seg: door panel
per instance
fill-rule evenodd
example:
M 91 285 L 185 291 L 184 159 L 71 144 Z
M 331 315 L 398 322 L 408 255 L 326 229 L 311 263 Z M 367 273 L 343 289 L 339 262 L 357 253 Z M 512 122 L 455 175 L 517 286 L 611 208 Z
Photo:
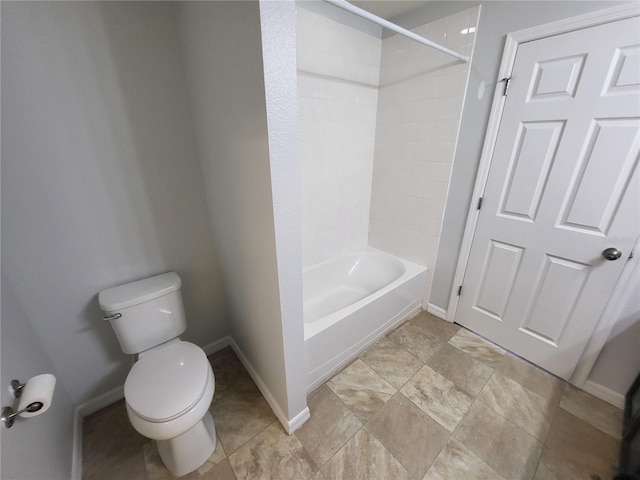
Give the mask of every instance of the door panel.
M 606 237 L 623 196 L 627 189 L 632 172 L 637 169 L 638 159 L 638 144 L 636 139 L 640 125 L 638 119 L 595 119 L 591 125 L 585 141 L 585 153 L 577 163 L 574 175 L 575 179 L 569 190 L 559 225 L 579 229 L 586 233 L 590 232 Z
M 563 121 L 555 122 L 522 122 L 516 139 L 513 157 L 508 167 L 509 170 L 507 188 L 500 214 L 507 216 L 511 215 L 517 217 L 521 220 L 534 222 L 542 194 L 546 185 L 549 172 L 556 154 L 558 144 L 561 137 L 564 125 Z
M 634 18 L 588 28 L 519 45 L 485 189 L 483 205 L 478 220 L 455 320 L 465 326 L 564 378 L 571 375 L 625 264 L 633 244 L 640 234 L 640 168 L 640 79 L 638 18 Z M 606 261 L 600 252 L 609 247 L 617 247 L 624 253 L 617 261 Z

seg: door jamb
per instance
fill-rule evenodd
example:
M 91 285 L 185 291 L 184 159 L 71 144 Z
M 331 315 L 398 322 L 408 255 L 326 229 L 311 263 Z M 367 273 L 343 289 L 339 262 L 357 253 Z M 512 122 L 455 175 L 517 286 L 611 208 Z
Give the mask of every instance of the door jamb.
M 504 80 L 510 77 L 514 64 L 518 46 L 523 43 L 633 17 L 640 15 L 640 5 L 633 3 L 585 14 L 514 32 L 507 35 L 501 63 L 495 90 L 486 134 L 470 204 L 453 283 L 454 287 L 463 284 L 479 214 L 477 207 L 478 198 L 482 197 L 485 189 L 506 98 L 502 93 L 504 89 Z M 637 244 L 634 250 L 634 258 L 626 264 L 619 280 L 599 320 L 592 336 L 571 379 L 571 383 L 580 386 L 584 384 L 595 362 L 607 339 L 617 317 L 612 315 L 616 313 L 614 301 L 623 298 L 626 290 L 622 281 L 636 271 L 640 263 L 640 249 Z M 447 308 L 447 321 L 454 322 L 459 299 L 457 287 L 452 289 Z

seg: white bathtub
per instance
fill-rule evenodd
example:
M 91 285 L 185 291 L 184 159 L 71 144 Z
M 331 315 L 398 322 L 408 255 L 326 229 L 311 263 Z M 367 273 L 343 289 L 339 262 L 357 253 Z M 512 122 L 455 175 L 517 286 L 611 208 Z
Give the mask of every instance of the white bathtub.
M 360 251 L 304 269 L 303 274 L 304 321 L 305 343 L 309 375 L 308 390 L 313 390 L 380 337 L 416 312 L 420 306 L 426 282 L 426 268 L 368 247 Z

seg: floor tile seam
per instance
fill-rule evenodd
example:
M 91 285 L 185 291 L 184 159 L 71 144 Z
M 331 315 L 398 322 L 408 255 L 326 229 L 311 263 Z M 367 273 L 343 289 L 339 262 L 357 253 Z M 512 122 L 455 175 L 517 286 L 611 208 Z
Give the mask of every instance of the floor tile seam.
M 504 351 L 505 352 L 500 355 L 503 357 L 500 361 L 497 366 L 493 367 L 493 366 L 480 359 L 474 357 L 463 350 L 449 341 L 450 342 L 445 342 L 449 345 L 455 348 L 460 352 L 470 357 L 476 361 L 492 369 L 494 373 L 503 361 L 508 351 L 503 349 Z
M 259 435 L 267 430 L 267 428 L 271 427 L 275 422 L 273 422 L 259 433 L 256 434 L 244 443 L 234 450 L 235 451 L 215 465 L 216 466 L 220 465 L 225 460 L 229 460 L 229 465 L 233 474 L 237 478 L 235 479 L 241 478 L 239 474 L 236 470 L 234 466 L 234 462 L 231 461 L 231 457 L 238 455 L 238 453 L 241 450 L 252 441 Z M 304 444 L 303 447 L 304 449 Z
M 472 403 L 477 397 L 477 395 L 474 395 L 468 392 L 455 382 L 451 379 L 445 375 L 432 368 L 429 364 L 425 363 L 411 378 L 410 380 L 405 383 L 402 388 L 403 388 L 414 378 L 415 378 L 424 367 L 427 367 L 438 375 L 440 376 L 450 383 L 461 393 L 465 395 L 471 399 Z
M 561 377 L 551 372 L 546 370 L 540 366 L 521 356 L 514 352 L 505 349 L 505 360 L 509 354 L 510 355 L 523 362 L 529 366 L 543 373 L 548 375 L 554 379 L 561 381 L 563 384 L 563 394 L 566 389 L 566 386 L 569 385 L 569 382 Z
M 568 391 L 572 389 L 577 390 L 581 393 L 590 397 L 592 397 L 599 401 L 604 403 L 608 406 L 621 410 L 605 401 L 600 399 L 576 386 L 566 382 L 566 385 L 558 403 L 558 407 L 578 418 L 584 421 L 588 424 L 606 434 L 614 438 L 619 441 L 623 440 L 622 439 L 622 425 L 620 425 L 620 432 L 615 436 L 604 430 L 590 421 L 590 417 L 588 418 L 583 418 L 572 412 L 566 408 L 561 406 L 562 401 L 565 397 Z M 620 411 L 623 413 L 623 410 Z
M 402 350 L 416 358 L 418 361 L 424 364 L 426 363 L 415 355 L 405 347 L 405 346 L 391 338 L 391 333 L 385 338 L 387 338 L 395 345 Z M 406 325 L 406 322 L 405 324 L 402 325 Z
M 362 361 L 365 365 L 373 371 L 375 375 L 376 375 L 385 383 L 395 390 L 392 396 L 398 391 L 395 386 L 388 381 L 379 373 L 365 362 L 361 359 L 357 358 L 348 365 L 345 369 L 352 365 L 358 360 Z M 327 386 L 332 390 L 334 394 L 338 395 L 329 384 L 338 374 L 337 374 L 326 382 Z M 367 388 L 367 390 L 378 394 L 383 394 L 388 395 L 388 393 L 378 390 L 372 390 Z M 357 386 L 354 386 L 354 390 L 356 387 L 359 389 L 361 388 Z
M 551 432 L 552 427 L 553 429 L 553 424 L 558 416 L 560 407 L 559 408 L 559 402 L 555 409 L 551 422 L 549 430 L 545 436 L 545 440 L 543 444 L 541 453 L 536 463 L 536 467 L 534 471 L 533 478 L 536 478 L 537 473 L 540 466 L 540 463 L 544 454 L 548 447 L 548 442 Z
M 323 384 L 328 387 L 331 392 L 350 413 L 356 417 L 363 427 L 365 422 L 364 422 L 357 416 L 349 405 L 345 403 L 343 399 L 333 390 L 329 384 L 328 386 L 329 380 Z
M 550 375 L 555 379 L 559 380 L 563 383 L 562 388 L 562 393 L 558 397 L 556 405 L 554 406 L 554 410 L 558 407 L 564 395 L 564 393 L 569 382 L 555 375 L 550 373 L 538 366 L 529 362 L 525 359 L 509 351 L 506 352 L 512 355 L 521 360 L 526 362 L 532 367 L 542 372 Z M 507 359 L 507 355 L 505 354 L 503 359 L 499 365 L 495 368 L 493 373 L 497 373 L 513 381 L 522 387 L 531 392 L 541 397 L 545 400 L 549 400 L 528 387 L 521 382 L 517 379 L 503 372 L 497 371 L 500 367 Z
M 446 378 L 460 388 L 471 397 L 475 400 L 480 393 L 484 388 L 493 375 L 496 371 L 498 367 L 492 367 L 481 361 L 476 359 L 465 352 L 457 349 L 462 353 L 468 357 L 473 361 L 481 364 L 488 367 L 492 370 L 491 374 L 489 375 L 478 391 L 475 395 L 465 389 L 454 381 L 446 375 L 437 370 L 427 362 L 426 365 L 441 375 Z M 458 348 L 452 345 L 451 345 L 451 347 Z
M 448 444 L 451 439 L 454 439 L 466 448 L 471 455 L 481 463 L 497 475 L 498 478 L 504 480 L 509 480 L 504 477 L 500 474 L 492 467 L 489 465 L 458 438 L 454 437 L 454 432 L 463 421 L 461 420 L 456 427 L 453 432 L 450 432 L 450 436 L 446 443 L 441 450 L 444 450 Z M 436 458 L 433 463 L 437 460 L 437 456 Z
M 492 406 L 478 398 L 473 401 L 477 401 L 484 406 L 488 408 L 514 426 L 521 430 L 535 440 L 540 444 L 544 446 L 543 442 L 521 426 L 518 425 L 513 421 L 509 419 L 499 412 L 492 407 Z M 549 428 L 545 435 L 545 440 L 551 428 L 551 421 L 549 421 Z
M 451 434 L 455 431 L 473 404 L 476 399 L 472 397 L 472 401 L 467 410 L 458 421 L 455 426 L 453 430 L 449 430 L 447 426 L 442 424 L 440 421 L 429 412 L 425 410 L 412 399 L 406 396 L 403 392 L 399 391 L 399 393 L 405 397 L 405 399 L 409 401 L 432 420 L 445 430 Z
M 262 429 L 247 440 L 236 448 L 233 452 L 229 453 L 227 452 L 227 448 L 224 447 L 224 443 L 221 438 L 221 443 L 223 444 L 223 448 L 227 454 L 226 458 L 230 458 L 231 456 L 237 452 L 256 437 L 265 431 L 272 425 L 277 422 L 279 422 L 277 418 L 274 420 Z
M 545 445 L 528 432 L 505 417 L 504 416 L 476 398 L 460 420 L 451 434 L 453 438 L 454 438 L 463 445 L 477 458 L 484 464 L 486 465 L 500 477 L 505 480 L 509 480 L 503 476 L 481 458 L 468 446 L 459 439 L 455 434 L 462 424 L 464 419 L 469 413 L 476 402 L 488 408 L 513 427 L 515 427 L 521 431 L 540 445 L 540 454 L 537 461 L 536 468 L 531 478 L 531 479 L 535 478 L 535 474 L 537 470 L 539 462 L 545 448 Z
M 461 328 L 461 330 L 464 330 L 479 338 L 485 342 L 490 346 L 499 351 L 501 351 L 503 356 L 507 354 L 508 353 L 514 353 L 512 352 L 511 352 L 506 348 L 498 344 L 479 334 L 462 325 L 458 324 Z
M 542 400 L 542 404 L 547 405 L 547 399 L 534 391 L 523 385 L 519 382 L 505 375 L 500 372 L 496 372 L 497 368 L 496 368 L 485 384 L 485 386 L 494 375 L 497 374 L 515 383 L 526 391 L 525 393 L 530 394 Z M 560 403 L 559 400 L 554 407 L 553 405 L 553 413 L 549 416 L 544 414 L 545 418 L 546 418 L 551 422 Z M 478 394 L 478 397 L 482 393 L 482 389 Z
M 351 441 L 360 431 L 364 429 L 365 425 L 350 409 L 350 413 L 355 416 L 357 420 L 361 422 L 361 427 L 348 437 L 346 441 L 321 465 L 319 465 L 312 459 L 316 464 L 319 468 L 318 469 L 324 477 L 324 473 L 322 471 L 325 466 Z
M 515 427 L 523 432 L 534 440 L 543 447 L 546 445 L 542 442 L 523 428 L 516 424 L 512 421 L 494 409 L 490 406 L 480 400 L 480 399 L 476 398 L 472 403 L 463 417 L 458 423 L 455 430 L 457 430 L 462 422 L 464 418 L 472 408 L 473 404 L 477 402 L 483 406 L 490 409 L 492 412 L 496 414 L 511 425 L 511 426 Z M 548 437 L 548 431 L 547 434 Z
M 428 324 L 430 320 L 426 319 L 424 322 L 428 325 L 427 326 L 426 330 L 428 330 L 428 333 L 433 335 L 437 337 L 442 340 L 445 344 L 446 343 L 458 333 L 459 329 L 457 331 L 450 335 L 441 332 L 436 329 L 433 329 L 429 328 Z M 444 322 L 446 321 L 444 320 L 439 320 Z
M 424 363 L 411 352 L 406 349 L 401 345 L 390 338 L 392 332 L 382 337 L 370 348 L 357 357 L 364 361 L 363 357 L 371 351 L 384 339 L 386 339 L 399 349 L 413 358 L 419 362 Z
M 351 435 L 347 439 L 322 465 L 318 465 L 316 461 L 311 457 L 315 464 L 319 467 L 319 471 L 345 446 L 354 436 L 364 428 L 366 422 L 363 422 L 354 412 L 349 405 L 346 404 L 342 399 L 327 383 L 331 380 L 327 380 L 325 383 L 318 387 L 318 389 L 325 385 L 337 399 L 356 420 L 361 424 L 359 428 Z M 294 434 L 298 440 L 302 443 L 296 433 L 295 431 Z
M 601 428 L 593 424 L 587 420 L 579 416 L 563 407 L 559 403 L 556 409 L 556 414 L 557 416 L 557 411 L 561 409 L 565 411 L 567 414 L 571 415 L 577 419 L 596 429 L 602 433 L 615 440 L 622 443 L 622 434 L 620 437 L 614 436 L 607 432 Z
M 438 452 L 438 454 L 434 456 L 434 459 L 427 469 L 425 473 L 422 477 L 416 477 L 409 471 L 408 467 L 387 448 L 382 439 L 377 436 L 373 431 L 366 427 L 373 419 L 373 418 L 377 416 L 379 412 L 377 412 L 362 428 L 366 428 L 367 432 L 377 439 L 395 460 L 402 465 L 412 478 L 416 480 L 422 480 L 426 475 L 433 464 L 437 459 L 441 452 L 446 446 L 451 438 L 452 432 L 449 432 L 446 443 L 445 441 L 443 445 Z M 398 393 L 402 395 L 399 391 Z
M 364 425 L 363 425 L 362 429 L 367 431 L 368 434 L 372 436 L 375 440 L 379 442 L 384 449 L 405 471 L 409 476 L 411 478 L 415 480 L 423 480 L 417 478 L 413 475 L 409 471 L 400 460 L 396 458 L 393 454 L 375 434 Z
M 379 416 L 388 403 L 390 403 L 398 394 L 403 395 L 399 390 L 387 403 L 370 418 L 367 422 L 363 423 L 363 428 L 367 427 L 370 424 Z M 384 443 L 371 429 L 367 428 L 367 431 L 377 439 L 380 443 L 384 445 Z M 393 453 L 389 451 L 396 460 L 401 463 L 399 459 L 397 459 Z
M 249 440 L 239 447 L 231 454 L 214 466 L 214 468 L 224 462 L 224 460 L 228 460 L 231 468 L 233 472 L 236 479 L 240 478 L 239 474 L 234 467 L 234 463 L 231 461 L 231 457 L 237 455 L 240 451 L 243 448 L 247 445 L 257 437 L 263 433 L 275 423 L 279 422 L 277 420 L 273 422 L 263 430 L 252 437 Z M 315 461 L 308 451 L 304 446 L 298 437 L 295 434 L 289 435 L 294 436 L 308 457 L 316 468 L 313 473 L 315 475 L 320 469 Z M 291 455 L 291 456 L 295 456 L 295 452 L 288 448 L 287 449 Z M 286 432 L 284 433 L 289 436 Z
M 397 388 L 387 379 L 372 366 L 367 363 L 364 359 L 361 359 L 367 366 L 373 370 L 379 375 L 384 378 L 386 382 L 390 384 L 395 388 L 396 388 L 396 393 L 406 386 L 406 385 L 426 364 L 427 363 L 423 362 L 419 359 L 416 358 L 418 357 L 413 356 L 421 364 L 420 366 L 412 376 L 405 382 L 399 387 Z M 406 352 L 409 353 L 411 352 Z

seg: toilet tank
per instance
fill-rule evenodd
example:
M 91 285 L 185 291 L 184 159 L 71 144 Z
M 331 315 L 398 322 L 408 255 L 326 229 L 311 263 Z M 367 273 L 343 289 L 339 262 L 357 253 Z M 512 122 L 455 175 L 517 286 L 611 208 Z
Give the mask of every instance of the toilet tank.
M 180 293 L 181 279 L 174 271 L 164 274 L 111 288 L 100 292 L 98 298 L 101 309 L 106 313 L 105 320 L 109 321 L 115 332 L 124 353 L 133 354 L 142 352 L 181 335 L 186 329 L 186 323 L 183 304 Z

